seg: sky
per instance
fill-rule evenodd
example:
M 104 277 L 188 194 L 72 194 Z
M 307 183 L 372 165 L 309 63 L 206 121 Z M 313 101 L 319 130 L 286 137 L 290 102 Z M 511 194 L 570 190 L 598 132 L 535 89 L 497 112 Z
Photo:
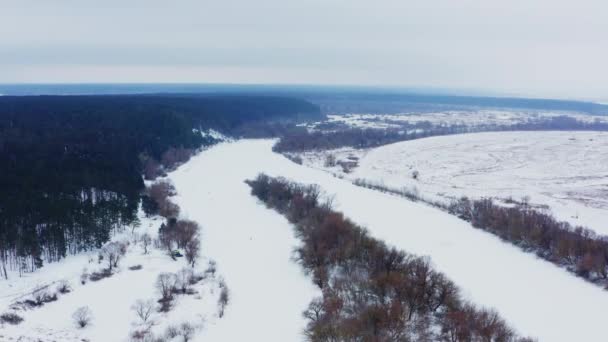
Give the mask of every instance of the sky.
M 0 83 L 112 83 L 117 82 L 200 83 L 345 84 L 463 89 L 530 96 L 608 100 L 608 3 L 604 0 L 419 0 L 163 0 L 44 0 L 0 0 Z

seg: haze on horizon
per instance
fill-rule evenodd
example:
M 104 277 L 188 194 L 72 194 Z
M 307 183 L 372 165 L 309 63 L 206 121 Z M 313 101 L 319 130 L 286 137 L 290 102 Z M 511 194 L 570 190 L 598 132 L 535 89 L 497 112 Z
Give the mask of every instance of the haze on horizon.
M 41 1 L 27 0 L 4 0 L 0 17 L 0 83 L 150 82 L 332 84 L 373 85 L 462 89 L 517 95 L 604 100 L 608 100 L 608 70 L 605 66 L 608 55 L 608 3 L 597 0 L 567 1 L 563 0 L 511 1 L 463 0 L 383 0 L 374 2 L 359 0 L 308 0 L 291 2 L 279 0 L 170 1 L 150 0 L 87 2 L 73 0 Z

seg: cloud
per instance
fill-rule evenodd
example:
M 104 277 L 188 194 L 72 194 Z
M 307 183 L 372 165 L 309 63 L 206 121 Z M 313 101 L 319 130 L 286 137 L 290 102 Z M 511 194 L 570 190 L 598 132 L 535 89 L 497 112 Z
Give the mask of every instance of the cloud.
M 195 74 L 204 82 L 213 74 L 213 82 L 244 81 L 262 83 L 343 83 L 472 88 L 524 94 L 567 97 L 601 97 L 608 93 L 606 63 L 608 56 L 608 23 L 604 16 L 608 7 L 603 1 L 515 0 L 501 2 L 482 0 L 381 0 L 373 2 L 360 0 L 308 0 L 296 1 L 273 0 L 177 1 L 141 0 L 127 1 L 108 0 L 95 4 L 72 0 L 45 2 L 24 0 L 5 7 L 0 15 L 0 82 L 71 81 L 84 78 L 91 82 L 129 77 L 134 81 L 166 82 L 197 81 Z M 172 74 L 166 70 L 180 70 Z

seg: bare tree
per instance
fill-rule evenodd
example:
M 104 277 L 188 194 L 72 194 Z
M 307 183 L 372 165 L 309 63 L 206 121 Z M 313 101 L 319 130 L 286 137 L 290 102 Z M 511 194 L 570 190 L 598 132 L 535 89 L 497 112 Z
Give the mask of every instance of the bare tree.
M 183 322 L 180 326 L 179 332 L 182 337 L 184 342 L 188 342 L 193 338 L 195 330 L 195 327 L 191 324 L 187 322 Z
M 133 304 L 131 308 L 135 312 L 137 316 L 143 322 L 141 323 L 146 323 L 151 316 L 154 310 L 155 304 L 156 303 L 152 300 L 145 300 L 139 299 Z
M 188 220 L 178 220 L 175 227 L 176 233 L 176 241 L 179 248 L 185 248 L 188 242 L 194 239 L 197 235 L 200 229 L 198 223 Z
M 106 260 L 108 266 L 108 270 L 111 271 L 115 267 L 117 267 L 120 260 L 122 256 L 126 255 L 127 244 L 120 242 L 110 242 L 104 245 L 100 251 L 100 260 Z
M 188 286 L 191 282 L 192 278 L 194 277 L 194 273 L 192 269 L 188 268 L 182 268 L 181 270 L 177 272 L 176 277 L 176 288 L 182 292 L 182 293 L 186 293 Z
M 147 233 L 146 233 L 142 235 L 141 239 L 142 245 L 144 249 L 144 254 L 148 254 L 148 248 L 151 244 L 152 243 L 152 239 L 150 235 Z
M 161 299 L 166 301 L 172 299 L 173 293 L 176 283 L 176 274 L 164 272 L 159 274 L 156 282 L 156 286 L 159 291 L 161 295 Z
M 73 314 L 72 316 L 74 320 L 74 321 L 79 328 L 83 328 L 87 326 L 91 323 L 92 319 L 92 315 L 91 311 L 88 307 L 84 306 L 86 307 L 81 307 L 76 310 Z
M 226 306 L 228 305 L 230 297 L 229 290 L 223 280 L 220 283 L 221 290 L 220 295 L 218 301 L 218 315 L 221 319 L 222 318 L 224 314 Z
M 200 254 L 200 241 L 197 236 L 191 240 L 185 245 L 185 256 L 187 260 L 188 263 L 193 267 L 194 267 L 198 258 Z
M 336 158 L 334 154 L 328 154 L 325 159 L 324 164 L 325 167 L 332 167 L 336 166 Z

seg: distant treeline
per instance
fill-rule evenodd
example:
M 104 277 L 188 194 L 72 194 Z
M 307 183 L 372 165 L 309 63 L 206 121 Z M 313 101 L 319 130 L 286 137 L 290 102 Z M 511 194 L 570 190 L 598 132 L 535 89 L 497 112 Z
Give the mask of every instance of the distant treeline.
M 428 200 L 416 191 L 404 188 L 400 189 L 388 187 L 382 184 L 361 179 L 357 179 L 353 183 L 359 186 L 407 198 L 414 201 L 420 201 L 438 208 L 469 222 L 474 227 L 489 232 L 510 243 L 528 252 L 534 253 L 539 257 L 562 267 L 586 280 L 608 289 L 608 237 L 597 234 L 591 230 L 580 226 L 575 227 L 567 222 L 559 221 L 549 213 L 539 211 L 525 201 L 519 202 L 509 198 L 506 204 L 498 204 L 490 198 L 472 199 L 465 197 L 454 200 L 448 205 L 441 202 Z
M 284 131 L 279 142 L 273 147 L 276 152 L 296 152 L 334 149 L 343 147 L 366 148 L 372 148 L 392 143 L 434 136 L 480 132 L 517 131 L 544 131 L 567 130 L 592 131 L 608 131 L 608 123 L 602 122 L 583 122 L 567 116 L 558 116 L 538 121 L 508 125 L 479 125 L 475 126 L 461 125 L 438 125 L 427 122 L 421 122 L 410 124 L 404 124 L 398 128 L 376 129 L 369 128 L 365 129 L 340 126 L 336 127 L 326 126 L 321 131 L 293 130 Z
M 281 120 L 307 118 L 319 119 L 319 108 L 305 101 L 279 97 L 235 95 L 218 96 L 174 95 L 130 95 L 126 96 L 50 96 L 0 97 L 0 254 L 1 270 L 6 276 L 6 266 L 23 271 L 29 271 L 41 266 L 44 260 L 49 262 L 57 260 L 68 254 L 101 246 L 115 229 L 134 222 L 144 186 L 142 176 L 145 170 L 150 179 L 188 159 L 191 153 L 202 146 L 211 144 L 215 141 L 200 132 L 210 128 L 229 133 L 244 125 L 261 120 Z
M 337 90 L 325 93 L 317 92 L 301 95 L 314 103 L 319 104 L 324 113 L 340 114 L 353 113 L 392 113 L 419 112 L 443 110 L 467 110 L 483 108 L 522 109 L 537 110 L 579 112 L 597 115 L 608 115 L 608 105 L 589 102 L 565 100 L 518 98 L 500 97 L 465 96 L 404 93 L 390 90 L 379 91 L 363 90 L 359 91 L 347 90 L 342 91 Z
M 412 255 L 387 246 L 382 242 L 371 237 L 366 230 L 344 217 L 342 213 L 333 211 L 330 204 L 322 202 L 318 187 L 301 185 L 282 179 L 260 175 L 255 180 L 247 181 L 253 194 L 269 207 L 284 215 L 294 224 L 297 237 L 302 241 L 302 245 L 296 248 L 295 254 L 297 259 L 321 290 L 322 296 L 313 300 L 303 315 L 309 320 L 304 334 L 312 341 L 531 341 L 531 339 L 519 337 L 495 311 L 477 307 L 464 299 L 456 285 L 443 274 L 433 269 L 428 259 Z

